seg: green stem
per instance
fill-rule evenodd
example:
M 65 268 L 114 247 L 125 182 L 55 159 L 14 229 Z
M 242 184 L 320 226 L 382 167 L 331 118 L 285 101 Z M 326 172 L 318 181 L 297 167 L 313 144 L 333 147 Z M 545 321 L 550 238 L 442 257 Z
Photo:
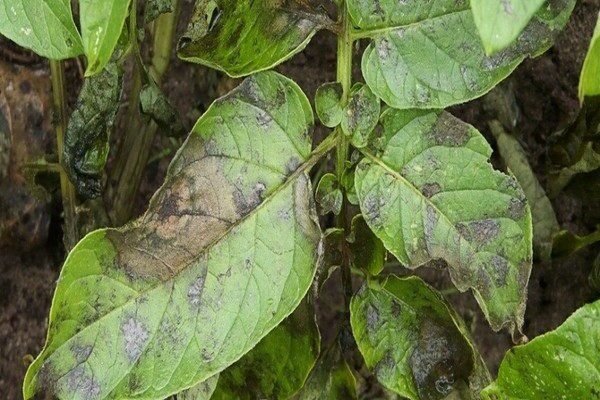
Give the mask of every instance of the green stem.
M 64 243 L 67 251 L 74 247 L 78 239 L 76 221 L 76 193 L 74 187 L 70 181 L 66 172 L 63 161 L 64 155 L 64 140 L 67 124 L 67 117 L 65 87 L 65 78 L 63 65 L 61 61 L 51 60 L 50 64 L 52 83 L 52 90 L 54 111 L 56 118 L 56 125 L 55 125 L 57 145 L 58 157 L 60 167 L 60 180 L 64 217 Z
M 111 206 L 110 218 L 113 225 L 122 225 L 129 220 L 133 211 L 134 199 L 136 195 L 149 159 L 153 142 L 158 129 L 154 121 L 145 122 L 139 112 L 139 97 L 143 82 L 145 72 L 141 63 L 137 41 L 137 24 L 135 20 L 135 6 L 132 5 L 132 10 L 130 22 L 132 35 L 132 44 L 136 60 L 132 88 L 130 93 L 128 123 L 126 134 L 117 154 L 117 161 L 110 180 L 113 184 L 109 189 L 108 195 Z M 169 65 L 177 17 L 179 9 L 179 1 L 175 0 L 174 5 L 174 12 L 160 15 L 154 23 L 153 38 L 153 55 L 152 62 L 148 71 L 159 87 Z
M 337 53 L 337 80 L 341 83 L 343 91 L 341 101 L 343 107 L 347 104 L 352 82 L 352 50 L 353 40 L 351 35 L 352 29 L 346 5 L 344 1 L 340 1 L 339 6 L 341 32 L 338 36 Z M 350 301 L 353 294 L 352 281 L 350 266 L 349 249 L 343 240 L 341 247 L 342 261 L 341 270 L 343 290 L 346 308 L 349 311 Z M 340 182 L 346 167 L 346 161 L 348 158 L 349 144 L 347 139 L 338 126 L 337 131 L 340 138 L 336 154 L 336 176 Z M 347 231 L 348 226 L 347 219 L 348 202 L 344 196 L 341 212 L 337 215 L 336 226 Z

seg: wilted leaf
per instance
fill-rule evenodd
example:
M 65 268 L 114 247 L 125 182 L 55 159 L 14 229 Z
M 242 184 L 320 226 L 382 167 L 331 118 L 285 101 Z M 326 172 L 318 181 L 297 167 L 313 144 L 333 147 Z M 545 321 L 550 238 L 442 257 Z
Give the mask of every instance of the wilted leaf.
M 527 344 L 513 348 L 506 354 L 500 366 L 497 380 L 483 391 L 484 398 L 493 399 L 521 399 L 526 400 L 549 399 L 596 399 L 600 397 L 600 328 L 600 300 L 581 308 L 574 313 L 557 329 L 536 338 Z
M 293 56 L 304 48 L 316 32 L 331 22 L 326 15 L 307 6 L 304 0 L 279 0 L 265 1 L 243 0 L 225 0 L 217 2 L 213 0 L 197 0 L 195 10 L 186 32 L 179 42 L 178 56 L 184 60 L 202 64 L 221 70 L 233 77 L 245 76 L 258 71 L 269 69 Z
M 521 329 L 525 307 L 526 291 L 532 263 L 532 236 L 531 215 L 525 196 L 516 179 L 494 170 L 487 161 L 493 151 L 482 135 L 472 127 L 444 112 L 414 111 L 389 110 L 383 114 L 384 144 L 377 152 L 363 151 L 366 156 L 356 168 L 356 188 L 365 221 L 393 255 L 408 268 L 416 268 L 431 260 L 442 259 L 448 263 L 450 276 L 459 290 L 473 289 L 476 298 L 494 330 L 498 330 L 505 326 L 512 332 Z
M 93 0 L 79 0 L 80 14 L 80 20 L 84 51 L 87 58 L 88 64 L 85 73 L 86 76 L 91 76 L 103 70 L 110 60 L 121 34 L 129 9 L 130 0 L 105 0 L 101 1 Z
M 177 112 L 157 85 L 152 78 L 148 75 L 148 83 L 144 85 L 140 92 L 140 102 L 142 113 L 151 117 L 159 127 L 165 130 L 169 136 L 181 136 L 185 131 Z
M 363 286 L 351 301 L 351 323 L 356 342 L 368 368 L 373 372 L 381 384 L 399 394 L 412 400 L 427 399 L 442 399 L 454 392 L 466 394 L 460 398 L 476 398 L 480 390 L 490 382 L 489 374 L 481 358 L 477 352 L 463 323 L 441 294 L 416 277 L 402 279 L 391 276 L 381 285 Z
M 315 108 L 320 121 L 324 126 L 332 128 L 340 124 L 343 116 L 343 108 L 341 104 L 341 99 L 343 91 L 341 83 L 337 82 L 330 82 L 322 85 L 317 89 L 315 97 Z
M 341 266 L 343 262 L 341 249 L 342 243 L 345 239 L 345 230 L 338 228 L 329 228 L 324 232 L 323 245 L 323 255 L 317 273 L 316 273 L 314 285 L 316 294 L 317 297 L 325 283 L 337 269 Z
M 24 385 L 24 396 L 27 400 L 43 387 L 63 399 L 82 399 L 129 398 L 160 399 L 194 385 L 223 370 L 244 355 L 297 307 L 311 285 L 316 268 L 320 235 L 307 170 L 334 145 L 334 140 L 325 141 L 311 154 L 312 112 L 308 100 L 297 85 L 278 74 L 271 72 L 255 75 L 229 94 L 215 102 L 199 120 L 169 168 L 165 183 L 152 198 L 148 211 L 139 219 L 122 228 L 98 230 L 85 237 L 70 253 L 63 268 L 53 300 L 46 346 L 28 370 Z
M 376 97 L 368 86 L 358 83 L 343 111 L 341 123 L 341 128 L 345 135 L 349 137 L 352 144 L 357 148 L 362 148 L 368 145 L 373 132 L 379 120 L 380 108 L 380 99 Z
M 386 256 L 386 250 L 381 241 L 371 230 L 366 223 L 362 215 L 358 215 L 353 218 L 351 226 L 351 232 L 348 239 L 349 244 L 352 254 L 352 261 L 355 267 L 367 271 L 372 275 L 378 275 L 383 269 Z
M 582 236 L 577 235 L 567 230 L 562 230 L 554 238 L 552 250 L 552 256 L 557 258 L 560 257 L 566 257 L 578 251 L 599 241 L 600 241 L 600 229 L 588 235 Z
M 541 259 L 546 261 L 550 259 L 553 237 L 560 229 L 551 203 L 528 163 L 526 155 L 521 145 L 517 139 L 505 131 L 499 122 L 494 120 L 490 124 L 491 130 L 496 140 L 501 155 L 511 173 L 514 174 L 524 191 L 531 209 L 533 224 L 533 237 L 534 249 Z
M 218 385 L 212 399 L 252 400 L 257 399 L 287 399 L 300 390 L 317 360 L 320 350 L 320 335 L 316 324 L 313 306 L 305 299 L 295 311 L 257 344 L 257 346 L 230 367 L 221 373 Z
M 579 87 L 579 97 L 582 102 L 585 96 L 596 96 L 600 95 L 600 13 L 599 13 L 597 22 L 590 44 L 583 66 L 580 78 Z
M 83 53 L 82 41 L 73 20 L 70 0 L 4 0 L 0 6 L 0 33 L 22 46 L 30 49 L 41 56 L 58 60 L 74 57 Z
M 219 374 L 215 374 L 215 375 L 189 389 L 184 390 L 175 396 L 175 400 L 207 400 L 211 399 L 214 392 L 217 386 L 219 379 Z
M 327 173 L 321 177 L 315 195 L 317 201 L 321 207 L 321 216 L 331 212 L 336 215 L 340 213 L 343 201 L 343 194 L 339 186 L 339 184 L 335 175 L 331 173 Z
M 566 23 L 576 0 L 550 0 L 526 27 L 523 33 L 513 45 L 491 56 L 486 56 L 475 25 L 469 3 L 465 1 L 445 0 L 433 2 L 426 7 L 419 0 L 410 0 L 401 5 L 395 0 L 372 1 L 368 0 L 348 0 L 348 9 L 357 28 L 356 37 L 372 39 L 362 58 L 362 71 L 366 82 L 375 94 L 389 105 L 396 108 L 442 108 L 467 101 L 481 96 L 510 74 L 527 56 L 538 54 L 552 45 L 552 38 Z
M 544 2 L 544 0 L 471 0 L 471 4 L 474 20 L 485 49 L 488 55 L 509 46 L 519 35 L 534 15 Z
M 107 159 L 109 148 L 109 137 L 118 109 L 122 88 L 123 72 L 114 62 L 106 66 L 100 73 L 85 80 L 75 109 L 70 117 L 65 138 L 64 149 L 64 159 L 66 168 L 70 178 L 80 195 L 90 198 L 98 197 L 101 193 L 101 175 Z
M 313 370 L 306 383 L 298 395 L 296 400 L 352 400 L 357 399 L 356 386 L 356 380 L 350 368 L 342 356 L 341 350 L 337 339 L 332 346 L 322 355 L 314 370 Z

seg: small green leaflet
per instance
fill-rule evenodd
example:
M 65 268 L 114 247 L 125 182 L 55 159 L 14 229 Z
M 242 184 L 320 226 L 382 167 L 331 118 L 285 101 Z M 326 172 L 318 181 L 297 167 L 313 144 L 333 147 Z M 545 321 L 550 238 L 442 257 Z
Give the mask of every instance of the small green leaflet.
M 527 26 L 523 33 L 513 45 L 491 56 L 487 56 L 479 37 L 468 1 L 443 0 L 433 1 L 425 8 L 420 0 L 408 0 L 399 5 L 397 0 L 348 0 L 348 10 L 357 28 L 354 38 L 370 38 L 371 42 L 363 54 L 362 71 L 366 82 L 373 92 L 390 106 L 401 109 L 414 108 L 443 108 L 479 97 L 487 92 L 507 76 L 528 56 L 536 55 L 545 50 L 551 45 L 554 34 L 565 25 L 576 0 L 551 0 Z
M 519 399 L 526 400 L 549 399 L 600 399 L 600 328 L 600 300 L 581 308 L 574 313 L 557 329 L 536 338 L 527 344 L 513 348 L 505 356 L 500 366 L 497 380 L 482 392 L 484 399 Z
M 30 49 L 41 56 L 56 60 L 74 57 L 83 53 L 82 41 L 73 20 L 70 0 L 0 0 L 0 33 L 24 47 Z
M 257 1 L 251 0 L 222 0 L 217 3 L 213 0 L 198 0 L 191 20 L 186 32 L 179 42 L 178 56 L 184 60 L 202 64 L 221 70 L 233 77 L 245 76 L 258 71 L 269 69 L 286 60 L 302 50 L 318 30 L 331 23 L 326 15 L 306 6 L 304 1 L 298 0 Z
M 478 30 L 486 52 L 490 54 L 508 47 L 519 35 L 545 0 L 471 0 L 471 4 L 474 20 Z
M 339 214 L 341 210 L 343 202 L 343 194 L 336 176 L 332 173 L 328 173 L 323 175 L 320 180 L 316 190 L 315 197 L 320 206 L 320 214 L 324 215 L 331 212 L 335 215 Z
M 583 66 L 580 78 L 579 87 L 579 97 L 582 102 L 585 96 L 595 96 L 600 95 L 600 14 L 599 12 L 597 22 L 590 44 Z
M 84 50 L 88 63 L 85 75 L 90 76 L 100 72 L 109 61 L 120 37 L 129 9 L 130 0 L 79 0 L 80 8 L 80 19 Z
M 153 197 L 146 214 L 122 228 L 98 230 L 85 237 L 69 254 L 61 273 L 51 309 L 47 342 L 42 352 L 29 368 L 24 382 L 24 399 L 30 399 L 43 388 L 59 398 L 72 400 L 122 398 L 160 399 L 195 385 L 220 372 L 243 356 L 297 307 L 312 283 L 320 253 L 321 236 L 307 170 L 334 145 L 335 141 L 325 141 L 311 154 L 311 133 L 314 119 L 308 99 L 295 83 L 273 71 L 254 75 L 229 94 L 216 101 L 201 118 L 169 167 L 165 183 Z
M 387 248 L 401 263 L 410 268 L 416 268 L 432 260 L 443 259 L 448 263 L 450 275 L 457 288 L 462 291 L 471 288 L 493 329 L 498 330 L 505 326 L 514 334 L 521 329 L 525 309 L 526 291 L 532 263 L 532 236 L 531 215 L 525 196 L 516 179 L 494 170 L 488 162 L 492 151 L 484 137 L 471 126 L 444 112 L 420 111 L 403 111 L 390 109 L 382 114 L 383 144 L 380 149 L 362 151 L 366 156 L 356 168 L 355 184 L 361 210 L 366 222 Z
M 386 258 L 386 251 L 384 246 L 380 239 L 372 232 L 366 223 L 362 215 L 358 214 L 352 219 L 350 235 L 347 240 L 349 242 L 348 246 L 351 251 L 352 266 L 363 270 L 374 276 L 379 274 L 383 271 Z
M 461 393 L 460 398 L 477 398 L 480 390 L 490 382 L 489 373 L 474 346 L 464 324 L 441 295 L 417 277 L 399 278 L 391 276 L 380 285 L 376 282 L 365 284 L 353 298 L 351 304 L 351 326 L 359 349 L 367 366 L 384 386 L 402 396 L 412 400 L 445 398 L 454 392 Z
M 318 118 L 324 126 L 332 128 L 340 124 L 343 114 L 343 109 L 341 103 L 341 99 L 343 92 L 342 84 L 338 82 L 329 82 L 323 84 L 317 89 L 315 97 L 315 106 Z

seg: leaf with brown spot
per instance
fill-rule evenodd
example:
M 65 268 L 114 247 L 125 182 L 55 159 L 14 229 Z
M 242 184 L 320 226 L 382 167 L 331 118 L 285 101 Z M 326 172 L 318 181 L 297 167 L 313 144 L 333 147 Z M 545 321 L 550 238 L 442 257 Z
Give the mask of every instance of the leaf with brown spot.
M 420 111 L 403 111 L 390 109 L 381 116 L 384 129 L 382 147 L 377 150 L 363 150 L 365 157 L 356 168 L 355 184 L 361 210 L 366 222 L 387 248 L 403 265 L 414 269 L 432 260 L 443 259 L 448 263 L 450 275 L 457 288 L 463 292 L 471 288 L 494 331 L 506 326 L 512 334 L 521 329 L 525 307 L 527 285 L 531 269 L 532 255 L 532 237 L 531 214 L 523 192 L 515 178 L 494 170 L 488 161 L 492 151 L 482 135 L 471 126 L 444 112 Z
M 62 399 L 144 398 L 160 399 L 195 385 L 218 373 L 242 357 L 296 308 L 312 283 L 320 253 L 321 232 L 317 222 L 308 169 L 333 147 L 336 139 L 328 138 L 311 153 L 312 111 L 307 98 L 296 84 L 276 72 L 256 74 L 226 96 L 216 101 L 199 120 L 169 168 L 165 182 L 151 200 L 148 211 L 141 217 L 122 228 L 98 230 L 85 237 L 69 254 L 60 276 L 51 309 L 47 342 L 42 352 L 29 368 L 24 385 L 24 398 L 29 399 L 43 389 Z M 298 160 L 295 170 L 290 171 L 288 161 L 293 158 Z M 83 361 L 81 349 L 91 348 Z
M 425 399 L 443 399 L 450 395 L 459 393 L 461 398 L 478 398 L 479 391 L 489 383 L 491 379 L 483 361 L 477 352 L 464 323 L 441 294 L 417 277 L 399 278 L 391 275 L 381 284 L 374 281 L 363 286 L 353 298 L 350 306 L 352 330 L 358 347 L 368 368 L 373 372 L 381 384 L 400 395 L 412 400 Z

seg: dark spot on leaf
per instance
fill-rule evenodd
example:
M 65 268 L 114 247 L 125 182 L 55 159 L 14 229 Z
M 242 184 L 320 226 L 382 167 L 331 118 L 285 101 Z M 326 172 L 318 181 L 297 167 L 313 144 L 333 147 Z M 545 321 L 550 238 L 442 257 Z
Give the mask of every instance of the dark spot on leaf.
M 74 394 L 77 393 L 81 396 L 72 396 L 75 397 L 93 400 L 99 397 L 101 390 L 99 385 L 92 376 L 86 374 L 85 368 L 83 365 L 79 365 L 68 373 L 66 376 L 66 383 L 70 392 Z
M 381 208 L 385 206 L 386 202 L 384 198 L 376 193 L 370 192 L 365 199 L 363 203 L 363 209 L 365 221 L 368 221 L 371 226 L 375 229 L 381 226 L 382 223 L 381 218 Z
M 90 345 L 82 345 L 78 343 L 76 341 L 71 344 L 70 348 L 74 355 L 76 360 L 80 364 L 86 361 L 90 355 L 92 351 L 93 347 Z
M 504 258 L 496 254 L 492 256 L 491 263 L 493 267 L 493 276 L 496 287 L 503 287 L 507 284 L 507 280 L 509 271 L 509 266 L 508 261 Z
M 207 272 L 207 268 L 203 268 L 200 274 L 196 280 L 189 286 L 187 294 L 188 301 L 194 308 L 200 305 L 204 287 L 205 285 L 205 281 Z
M 390 374 L 390 371 L 393 371 L 396 367 L 396 363 L 393 356 L 392 352 L 389 350 L 385 352 L 385 353 L 379 362 L 375 365 L 374 369 L 374 373 L 378 376 L 385 376 Z
M 380 320 L 379 311 L 373 305 L 369 305 L 366 311 L 367 330 L 371 335 L 375 335 L 380 326 Z
M 434 241 L 434 232 L 436 227 L 439 220 L 439 216 L 435 208 L 430 205 L 427 205 L 426 210 L 425 227 L 424 225 L 425 231 L 425 237 L 428 244 Z
M 509 203 L 508 210 L 508 217 L 514 220 L 518 220 L 522 218 L 524 214 L 526 205 L 525 201 L 520 199 L 514 198 L 512 198 Z
M 484 220 L 476 221 L 469 223 L 469 227 L 473 234 L 472 236 L 478 244 L 485 244 L 496 238 L 498 236 L 500 228 L 498 221 L 491 219 L 486 219 Z
M 397 318 L 398 317 L 400 316 L 402 309 L 401 305 L 396 301 L 393 301 L 391 307 L 391 312 L 392 316 Z
M 125 318 L 121 327 L 121 331 L 123 336 L 124 348 L 126 354 L 130 362 L 135 362 L 141 355 L 149 339 L 149 331 L 145 324 L 139 320 L 134 316 L 129 316 Z
M 301 164 L 300 160 L 297 157 L 293 156 L 287 161 L 286 166 L 286 172 L 289 176 L 290 175 L 298 169 Z
M 431 140 L 437 145 L 453 147 L 462 147 L 467 143 L 469 139 L 468 131 L 469 127 L 465 124 L 457 122 L 456 118 L 445 114 L 441 114 L 438 119 L 430 134 Z
M 437 183 L 426 183 L 422 186 L 421 190 L 424 196 L 428 198 L 430 198 L 441 191 L 442 190 L 441 186 Z
M 233 198 L 235 206 L 237 211 L 240 216 L 244 216 L 253 210 L 262 202 L 263 198 L 263 193 L 266 188 L 265 183 L 257 182 L 250 192 L 246 197 L 239 189 L 233 193 Z

